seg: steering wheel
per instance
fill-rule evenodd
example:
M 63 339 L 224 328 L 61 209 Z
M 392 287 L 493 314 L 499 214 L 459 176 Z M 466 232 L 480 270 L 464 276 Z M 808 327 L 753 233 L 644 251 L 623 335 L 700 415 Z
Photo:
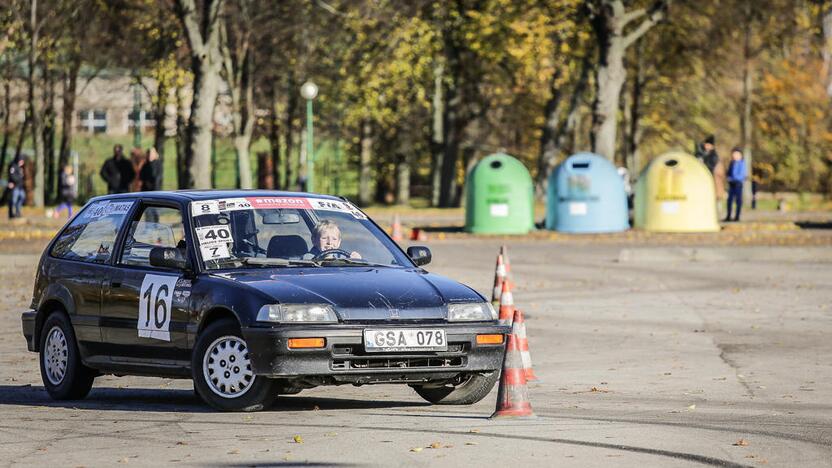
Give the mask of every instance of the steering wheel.
M 342 249 L 328 249 L 322 251 L 315 256 L 313 260 L 320 260 L 330 258 L 350 258 L 350 253 Z

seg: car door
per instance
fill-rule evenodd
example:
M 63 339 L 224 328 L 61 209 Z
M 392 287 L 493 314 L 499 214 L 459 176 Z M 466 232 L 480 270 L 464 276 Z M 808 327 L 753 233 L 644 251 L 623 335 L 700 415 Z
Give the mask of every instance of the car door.
M 153 202 L 142 201 L 141 205 L 132 217 L 121 245 L 120 253 L 109 279 L 105 285 L 102 308 L 103 340 L 113 360 L 164 367 L 180 367 L 190 365 L 190 355 L 186 331 L 190 307 L 191 279 L 181 270 L 150 266 L 149 251 L 155 247 L 180 248 L 187 257 L 185 228 L 180 207 L 176 203 Z
M 96 201 L 87 206 L 61 233 L 53 244 L 49 254 L 55 260 L 50 262 L 46 274 L 49 282 L 56 289 L 61 289 L 69 292 L 74 310 L 71 317 L 78 341 L 86 358 L 93 359 L 104 354 L 101 348 L 102 335 L 100 329 L 100 310 L 102 298 L 102 286 L 108 274 L 119 231 L 135 201 L 119 199 Z

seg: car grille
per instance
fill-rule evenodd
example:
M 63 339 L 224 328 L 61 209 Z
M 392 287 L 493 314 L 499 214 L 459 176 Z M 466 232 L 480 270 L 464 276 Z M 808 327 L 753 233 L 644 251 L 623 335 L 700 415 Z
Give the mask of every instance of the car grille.
M 333 358 L 331 362 L 331 369 L 336 370 L 381 369 L 421 369 L 454 368 L 464 367 L 467 362 L 467 358 L 464 354 L 468 347 L 468 343 L 449 343 L 448 351 L 440 352 L 412 353 L 405 354 L 387 353 L 366 353 L 361 345 L 338 345 L 333 348 Z

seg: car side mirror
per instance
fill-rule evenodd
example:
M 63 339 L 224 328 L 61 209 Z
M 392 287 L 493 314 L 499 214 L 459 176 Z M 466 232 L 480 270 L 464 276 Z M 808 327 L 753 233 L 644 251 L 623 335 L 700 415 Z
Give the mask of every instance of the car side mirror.
M 150 265 L 152 266 L 170 268 L 184 270 L 188 270 L 188 263 L 180 249 L 167 247 L 155 247 L 151 249 L 149 256 Z
M 416 265 L 419 266 L 425 265 L 431 262 L 432 256 L 431 252 L 429 248 L 424 246 L 412 246 L 407 248 L 406 252 Z

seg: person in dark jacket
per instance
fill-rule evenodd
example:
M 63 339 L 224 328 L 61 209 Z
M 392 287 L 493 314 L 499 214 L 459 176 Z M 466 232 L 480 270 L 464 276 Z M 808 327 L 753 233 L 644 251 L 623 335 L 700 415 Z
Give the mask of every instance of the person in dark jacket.
M 118 193 L 125 193 L 130 191 L 129 187 L 136 175 L 135 171 L 130 161 L 125 158 L 123 154 L 123 147 L 118 143 L 113 150 L 113 157 L 107 160 L 102 167 L 100 174 L 102 178 L 107 184 L 109 194 Z
M 713 174 L 716 166 L 719 161 L 719 157 L 715 149 L 715 135 L 709 135 L 702 144 L 697 146 L 696 152 L 695 156 L 708 167 L 709 171 Z
M 741 212 L 743 185 L 748 176 L 747 168 L 741 148 L 737 147 L 732 149 L 732 159 L 727 171 L 728 190 L 727 211 L 724 221 L 726 222 L 731 221 L 732 203 L 736 208 L 733 221 L 739 221 Z
M 77 181 L 71 165 L 65 165 L 59 177 L 59 184 L 60 188 L 59 193 L 59 204 L 54 215 L 57 218 L 62 210 L 66 208 L 68 218 L 72 217 L 73 209 L 73 203 L 75 202 L 77 195 Z
M 25 162 L 23 158 L 18 155 L 14 159 L 9 165 L 7 186 L 9 193 L 8 198 L 9 218 L 17 218 L 21 217 L 21 208 L 25 200 L 25 189 L 24 182 L 25 178 L 24 167 Z
M 162 162 L 159 158 L 158 152 L 152 147 L 146 152 L 146 161 L 142 166 L 139 173 L 139 177 L 141 181 L 141 191 L 150 191 L 161 190 L 162 186 Z

